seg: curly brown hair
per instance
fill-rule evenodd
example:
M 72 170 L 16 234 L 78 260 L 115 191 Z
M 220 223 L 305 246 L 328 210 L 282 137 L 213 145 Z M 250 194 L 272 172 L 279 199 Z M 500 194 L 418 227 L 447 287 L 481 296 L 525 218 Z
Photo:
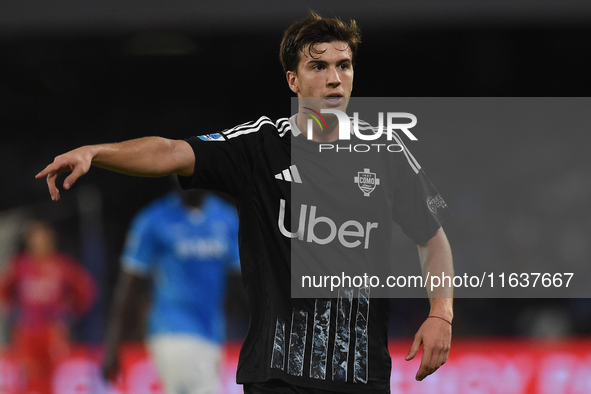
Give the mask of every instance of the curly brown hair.
M 334 18 L 324 18 L 311 10 L 309 16 L 292 24 L 285 32 L 280 47 L 280 59 L 284 72 L 291 71 L 297 72 L 297 68 L 300 60 L 300 53 L 307 49 L 309 56 L 314 57 L 313 54 L 321 54 L 322 52 L 315 50 L 315 44 L 326 42 L 342 41 L 348 44 L 347 49 L 351 49 L 352 61 L 354 61 L 357 51 L 358 46 L 361 41 L 361 33 L 355 20 L 351 20 L 348 26 L 342 20 Z

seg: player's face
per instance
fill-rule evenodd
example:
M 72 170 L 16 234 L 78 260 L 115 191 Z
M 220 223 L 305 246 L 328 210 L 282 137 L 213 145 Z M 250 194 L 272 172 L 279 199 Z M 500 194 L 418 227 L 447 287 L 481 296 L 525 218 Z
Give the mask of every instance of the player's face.
M 288 71 L 287 78 L 291 90 L 301 98 L 320 98 L 323 108 L 336 108 L 345 106 L 351 94 L 353 83 L 353 76 L 352 55 L 347 43 L 339 41 L 327 43 L 318 43 L 314 45 L 311 52 L 309 46 L 304 48 L 301 53 L 297 72 Z

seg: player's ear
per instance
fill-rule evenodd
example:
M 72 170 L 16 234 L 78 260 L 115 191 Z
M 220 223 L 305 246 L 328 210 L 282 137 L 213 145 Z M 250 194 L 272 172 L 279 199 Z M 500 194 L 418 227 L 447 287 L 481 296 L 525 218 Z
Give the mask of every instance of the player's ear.
M 298 77 L 296 72 L 292 71 L 287 71 L 286 76 L 287 81 L 290 88 L 294 93 L 298 94 L 300 90 L 299 88 L 298 81 Z

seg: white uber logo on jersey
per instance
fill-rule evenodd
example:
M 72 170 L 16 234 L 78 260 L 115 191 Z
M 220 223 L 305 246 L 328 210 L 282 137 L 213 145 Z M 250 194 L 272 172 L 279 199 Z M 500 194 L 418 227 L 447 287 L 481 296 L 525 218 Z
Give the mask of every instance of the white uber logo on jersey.
M 368 249 L 371 230 L 378 227 L 378 223 L 368 222 L 364 225 L 358 221 L 352 220 L 348 220 L 343 223 L 337 228 L 337 224 L 330 218 L 323 216 L 316 216 L 317 207 L 312 205 L 309 210 L 309 215 L 307 215 L 309 207 L 305 204 L 301 204 L 297 231 L 293 232 L 287 230 L 285 224 L 285 207 L 286 201 L 281 198 L 278 222 L 279 230 L 286 238 L 295 238 L 306 242 L 324 245 L 330 243 L 336 238 L 341 245 L 347 248 L 355 248 L 363 244 L 364 249 Z M 315 226 L 321 223 L 328 226 L 331 232 L 324 238 L 320 238 L 314 233 Z

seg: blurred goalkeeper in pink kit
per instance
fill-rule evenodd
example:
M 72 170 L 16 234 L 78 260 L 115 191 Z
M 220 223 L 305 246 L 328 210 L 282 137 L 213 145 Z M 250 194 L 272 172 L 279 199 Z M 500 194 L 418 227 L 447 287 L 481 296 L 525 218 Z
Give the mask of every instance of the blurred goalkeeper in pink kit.
M 26 231 L 24 250 L 12 258 L 0 280 L 0 297 L 11 309 L 12 327 L 11 331 L 12 345 L 18 365 L 22 370 L 26 394 L 51 394 L 51 375 L 57 363 L 68 355 L 70 331 L 70 323 L 89 309 L 95 297 L 95 285 L 93 280 L 78 262 L 57 250 L 55 232 L 49 224 L 44 222 L 33 222 Z

